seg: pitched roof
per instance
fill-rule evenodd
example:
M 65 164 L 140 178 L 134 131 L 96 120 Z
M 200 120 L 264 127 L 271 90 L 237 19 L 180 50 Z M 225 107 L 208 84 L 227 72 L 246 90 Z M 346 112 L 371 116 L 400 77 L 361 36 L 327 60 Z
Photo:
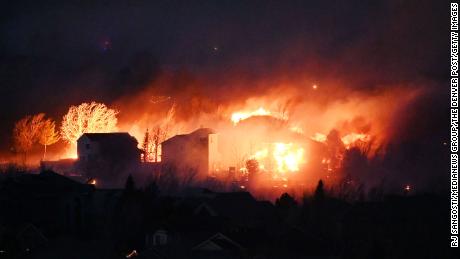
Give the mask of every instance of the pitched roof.
M 230 192 L 226 193 L 219 193 L 213 198 L 204 200 L 193 212 L 198 215 L 203 208 L 209 211 L 211 215 L 214 214 L 235 220 L 241 223 L 245 222 L 246 223 L 254 222 L 268 219 L 273 213 L 274 208 L 271 203 L 263 201 L 258 201 L 248 192 Z
M 176 140 L 180 139 L 184 139 L 184 140 L 188 138 L 188 135 L 186 134 L 179 134 L 181 135 L 176 135 L 162 142 L 162 144 L 166 144 L 170 142 L 174 142 Z
M 213 129 L 209 128 L 200 128 L 196 130 L 189 134 L 190 135 L 199 136 L 201 137 L 206 136 L 210 134 L 214 134 L 216 132 Z
M 90 185 L 80 183 L 51 171 L 44 171 L 39 174 L 24 174 L 8 178 L 0 184 L 0 193 L 12 197 L 27 197 L 33 193 L 33 197 L 51 196 L 60 195 L 64 193 L 77 192 L 86 193 L 92 191 L 94 187 Z
M 116 138 L 118 139 L 121 138 L 133 139 L 133 138 L 129 133 L 125 132 L 112 132 L 110 133 L 84 133 L 80 138 L 84 136 L 88 138 L 93 141 L 105 141 L 112 140 Z
M 176 135 L 164 141 L 163 142 L 163 143 L 167 143 L 172 141 L 180 139 L 181 140 L 187 140 L 190 138 L 201 138 L 206 137 L 210 134 L 212 134 L 216 133 L 213 129 L 209 128 L 200 128 L 188 134 L 182 134 Z
M 191 249 L 196 250 L 243 250 L 244 248 L 239 244 L 233 240 L 226 236 L 221 233 L 216 233 L 216 234 L 205 240 Z

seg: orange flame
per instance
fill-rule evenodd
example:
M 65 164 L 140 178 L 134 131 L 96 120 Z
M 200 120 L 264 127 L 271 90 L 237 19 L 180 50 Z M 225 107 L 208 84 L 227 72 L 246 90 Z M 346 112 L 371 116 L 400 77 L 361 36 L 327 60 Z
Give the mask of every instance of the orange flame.
M 279 119 L 286 120 L 287 118 L 281 114 L 280 113 L 270 112 L 270 111 L 263 108 L 264 107 L 259 107 L 257 110 L 253 111 L 248 111 L 250 112 L 244 111 L 236 112 L 231 115 L 231 120 L 234 124 L 235 125 L 239 123 L 241 121 L 249 118 L 255 116 L 271 116 Z
M 355 143 L 359 141 L 363 142 L 367 142 L 370 140 L 370 136 L 366 134 L 351 133 L 341 138 L 342 141 L 347 148 L 348 148 Z
M 283 175 L 289 172 L 295 172 L 300 170 L 301 165 L 305 163 L 306 161 L 304 148 L 299 147 L 292 143 L 284 143 L 279 142 L 271 144 L 271 149 L 269 150 L 268 148 L 262 149 L 254 153 L 255 154 L 250 157 L 260 162 L 259 168 L 265 170 L 266 166 L 262 163 L 274 164 L 273 168 L 266 168 L 269 170 L 271 169 L 275 175 Z

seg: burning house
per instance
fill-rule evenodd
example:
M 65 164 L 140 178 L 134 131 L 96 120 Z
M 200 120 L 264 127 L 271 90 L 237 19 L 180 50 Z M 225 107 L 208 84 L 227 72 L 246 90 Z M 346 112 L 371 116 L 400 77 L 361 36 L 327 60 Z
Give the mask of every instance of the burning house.
M 218 148 L 218 136 L 213 129 L 205 128 L 201 128 L 188 134 L 177 135 L 163 142 L 162 143 L 162 162 L 163 164 L 175 167 L 178 171 L 195 171 L 197 179 L 203 179 L 218 169 L 218 161 L 219 157 Z

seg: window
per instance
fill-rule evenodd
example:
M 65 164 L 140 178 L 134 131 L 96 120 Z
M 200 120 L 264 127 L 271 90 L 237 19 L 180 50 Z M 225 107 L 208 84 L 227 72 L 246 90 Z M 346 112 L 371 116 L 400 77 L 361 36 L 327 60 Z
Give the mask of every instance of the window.
M 85 146 L 87 150 L 90 149 L 90 144 L 86 144 Z

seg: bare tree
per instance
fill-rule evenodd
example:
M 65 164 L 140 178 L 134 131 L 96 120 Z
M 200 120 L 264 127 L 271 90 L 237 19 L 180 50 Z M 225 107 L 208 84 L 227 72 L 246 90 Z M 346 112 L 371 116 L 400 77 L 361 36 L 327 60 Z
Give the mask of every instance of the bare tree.
M 152 149 L 153 157 L 153 162 L 158 162 L 160 153 L 161 151 L 160 143 L 164 140 L 162 136 L 164 135 L 163 130 L 160 126 L 158 127 L 157 127 L 153 133 L 151 140 Z
M 150 149 L 149 151 L 150 145 L 150 139 L 149 132 L 148 128 L 147 128 L 145 133 L 142 145 L 142 160 L 143 162 L 147 162 L 149 161 Z
M 47 119 L 43 121 L 40 132 L 38 138 L 38 142 L 45 147 L 44 148 L 43 160 L 45 160 L 46 156 L 47 146 L 51 145 L 55 143 L 59 140 L 59 135 L 57 131 L 56 133 L 55 126 L 55 122 L 50 119 Z
M 163 121 L 157 126 L 155 128 L 149 136 L 150 138 L 148 142 L 148 149 L 150 153 L 153 157 L 149 161 L 157 162 L 161 161 L 160 154 L 161 156 L 161 143 L 166 140 L 169 136 L 170 127 L 172 122 L 174 118 L 176 106 L 174 103 L 170 109 L 169 109 L 167 114 Z
M 41 130 L 43 126 L 45 113 L 41 113 L 33 116 L 27 116 L 23 118 L 16 122 L 13 132 L 13 137 L 14 147 L 15 151 L 23 154 L 23 163 L 25 164 L 27 160 L 27 153 L 31 150 L 33 146 L 37 141 Z
M 61 136 L 68 144 L 75 145 L 79 137 L 85 133 L 101 133 L 112 132 L 116 130 L 118 111 L 108 108 L 105 104 L 92 102 L 90 103 L 83 103 L 78 106 L 71 106 L 66 114 L 63 118 L 61 128 Z

